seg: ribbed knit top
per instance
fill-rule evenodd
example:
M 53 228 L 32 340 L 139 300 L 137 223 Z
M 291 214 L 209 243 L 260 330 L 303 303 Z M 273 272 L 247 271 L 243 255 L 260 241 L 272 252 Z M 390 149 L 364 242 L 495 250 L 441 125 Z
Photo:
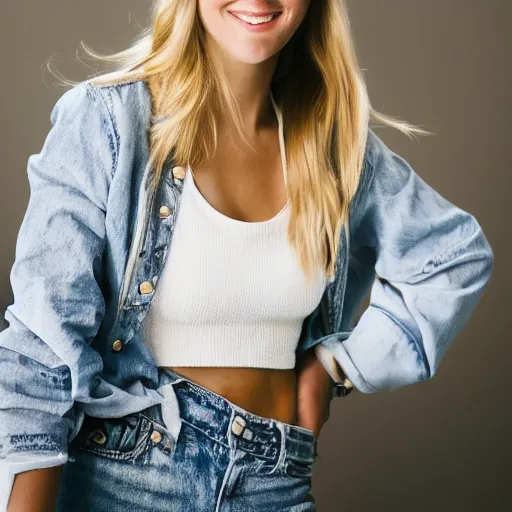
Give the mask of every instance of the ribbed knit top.
M 181 201 L 175 224 L 171 247 L 150 307 L 141 327 L 142 338 L 153 353 L 158 366 L 220 366 L 274 368 L 284 369 L 295 367 L 295 352 L 303 321 L 318 305 L 327 283 L 324 273 L 319 269 L 316 279 L 308 283 L 299 264 L 295 251 L 288 242 L 286 235 L 290 212 L 289 202 L 271 219 L 259 222 L 247 222 L 228 217 L 213 207 L 197 189 L 192 170 L 188 167 L 184 179 Z M 272 96 L 272 101 L 279 120 L 281 154 L 284 174 L 286 167 L 281 116 Z

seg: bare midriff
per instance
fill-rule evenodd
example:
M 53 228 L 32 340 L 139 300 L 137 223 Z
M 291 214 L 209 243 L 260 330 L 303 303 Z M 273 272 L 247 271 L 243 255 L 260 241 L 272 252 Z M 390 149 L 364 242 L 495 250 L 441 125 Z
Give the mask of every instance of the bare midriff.
M 297 417 L 297 386 L 295 369 L 276 369 L 254 368 L 224 367 L 161 367 L 170 369 L 205 388 L 223 397 L 247 411 L 257 415 L 278 420 L 295 426 Z

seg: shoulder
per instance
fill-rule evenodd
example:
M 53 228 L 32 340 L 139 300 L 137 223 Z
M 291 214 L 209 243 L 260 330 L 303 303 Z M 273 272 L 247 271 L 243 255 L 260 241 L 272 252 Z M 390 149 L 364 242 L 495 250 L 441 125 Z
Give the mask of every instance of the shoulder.
M 57 101 L 52 112 L 52 121 L 55 116 L 63 112 L 70 116 L 75 116 L 77 120 L 86 117 L 101 116 L 109 126 L 117 139 L 130 133 L 131 130 L 136 130 L 149 124 L 151 116 L 151 101 L 149 89 L 146 82 L 142 80 L 137 80 L 107 85 L 97 85 L 86 79 L 64 92 Z
M 408 194 L 414 194 L 419 185 L 423 186 L 423 179 L 417 175 L 409 163 L 401 156 L 388 147 L 385 142 L 369 127 L 362 167 L 358 186 L 350 205 L 351 226 L 355 228 L 359 223 L 361 218 L 367 211 L 388 205 L 396 205 L 400 204 L 405 208 L 409 207 L 408 201 L 412 199 Z
M 374 132 L 369 127 L 365 148 L 361 171 L 357 188 L 355 193 L 350 203 L 350 217 L 352 226 L 357 225 L 363 205 L 370 190 L 375 174 L 375 164 L 377 153 L 383 150 L 381 146 L 382 142 Z
M 400 155 L 388 147 L 384 141 L 371 129 L 369 129 L 366 145 L 365 152 L 359 185 L 361 195 L 373 194 L 391 197 L 400 192 L 413 179 L 421 179 L 415 172 L 409 163 Z
M 375 179 L 380 177 L 385 173 L 390 170 L 389 168 L 398 163 L 398 159 L 404 162 L 402 158 L 390 149 L 380 137 L 369 127 L 366 144 L 362 172 L 362 185 L 368 187 Z
M 84 169 L 92 169 L 91 162 L 95 160 L 95 168 L 109 169 L 109 179 L 114 177 L 120 167 L 131 170 L 133 158 L 146 156 L 147 144 L 147 131 L 151 116 L 151 103 L 145 82 L 141 81 L 110 85 L 95 85 L 87 81 L 83 81 L 66 90 L 58 99 L 54 105 L 50 115 L 52 127 L 46 143 L 46 153 L 62 155 L 72 155 L 76 162 L 80 158 Z
M 149 89 L 145 80 L 135 80 L 107 85 L 99 85 L 86 81 L 79 84 L 92 94 L 97 96 L 105 105 L 113 117 L 138 118 L 149 120 L 151 113 L 151 98 Z

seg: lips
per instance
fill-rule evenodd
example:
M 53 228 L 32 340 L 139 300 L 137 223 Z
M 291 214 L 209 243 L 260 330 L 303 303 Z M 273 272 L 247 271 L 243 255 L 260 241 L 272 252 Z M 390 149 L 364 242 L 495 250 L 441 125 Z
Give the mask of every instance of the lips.
M 273 14 L 281 14 L 281 11 L 271 11 L 263 13 L 257 13 L 246 11 L 227 11 L 233 14 L 240 14 L 244 15 L 257 17 L 262 16 L 267 16 Z
M 253 13 L 249 14 L 244 14 L 240 11 L 227 11 L 233 18 L 235 21 L 246 29 L 252 32 L 263 32 L 271 29 L 275 27 L 282 12 L 276 11 L 267 14 L 265 18 L 268 21 L 260 21 L 256 20 L 252 21 Z

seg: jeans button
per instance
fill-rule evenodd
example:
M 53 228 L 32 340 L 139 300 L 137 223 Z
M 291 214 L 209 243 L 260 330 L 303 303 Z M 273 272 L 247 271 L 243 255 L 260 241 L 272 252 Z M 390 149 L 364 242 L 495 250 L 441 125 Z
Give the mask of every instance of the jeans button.
M 238 416 L 236 416 L 232 424 L 232 432 L 237 436 L 241 434 L 245 426 L 245 421 L 242 417 Z
M 161 441 L 162 437 L 162 435 L 156 430 L 154 430 L 151 435 L 151 439 L 154 443 L 158 443 Z
M 98 429 L 94 430 L 90 436 L 91 440 L 98 444 L 104 444 L 106 440 L 106 437 L 102 430 Z

